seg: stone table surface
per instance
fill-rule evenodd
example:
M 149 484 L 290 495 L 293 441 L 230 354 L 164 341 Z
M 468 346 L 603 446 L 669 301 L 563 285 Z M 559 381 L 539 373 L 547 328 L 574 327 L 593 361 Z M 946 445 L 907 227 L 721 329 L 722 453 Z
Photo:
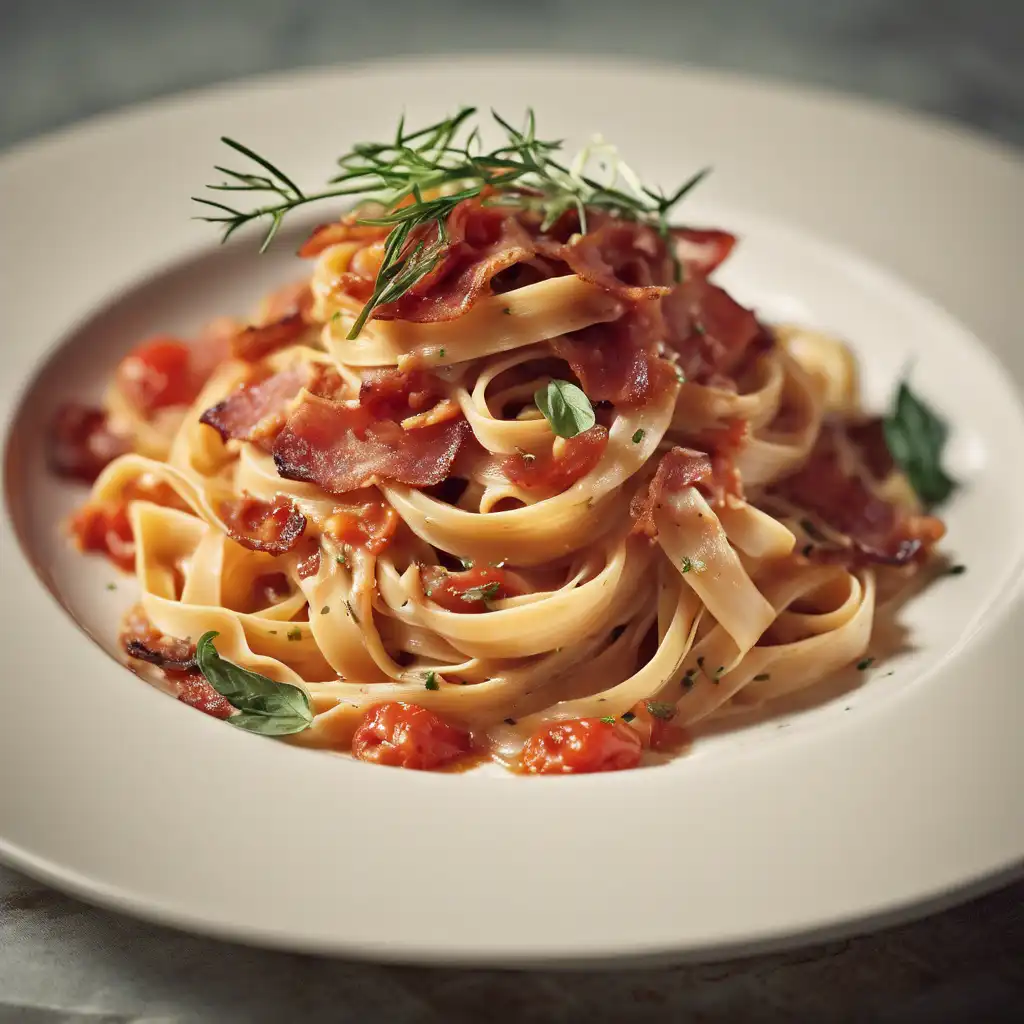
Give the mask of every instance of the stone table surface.
M 836 88 L 957 120 L 1019 147 L 1024 141 L 1024 0 L 528 0 L 491 4 L 465 0 L 347 0 L 184 0 L 164 5 L 118 0 L 0 0 L 0 148 L 90 115 L 177 90 L 260 72 L 408 53 L 511 50 L 626 55 L 707 66 Z M 923 1021 L 998 1020 L 1024 1005 L 1024 883 L 920 922 L 850 941 L 721 965 L 645 970 L 519 973 L 385 967 L 260 951 L 181 934 L 87 906 L 0 867 L 0 1024 L 75 1022 L 236 1021 L 442 1022 L 499 1021 Z

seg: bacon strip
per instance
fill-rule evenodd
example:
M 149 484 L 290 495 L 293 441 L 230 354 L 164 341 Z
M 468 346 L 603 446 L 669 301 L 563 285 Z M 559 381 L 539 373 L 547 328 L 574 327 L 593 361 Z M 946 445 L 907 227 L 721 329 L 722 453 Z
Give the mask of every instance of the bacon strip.
M 274 444 L 274 459 L 281 477 L 315 483 L 332 494 L 342 494 L 384 479 L 419 487 L 437 484 L 445 479 L 460 448 L 471 434 L 468 423 L 463 418 L 405 432 L 399 424 L 389 420 L 375 420 L 367 409 L 358 405 L 335 403 L 308 394 L 292 414 Z
M 199 421 L 216 429 L 224 442 L 231 439 L 264 443 L 272 439 L 283 424 L 288 403 L 297 396 L 303 387 L 316 394 L 327 395 L 334 393 L 341 385 L 341 379 L 333 368 L 320 364 L 301 364 L 254 383 L 243 384 L 224 400 L 203 413 Z
M 687 380 L 703 383 L 719 384 L 722 380 L 730 382 L 743 364 L 752 354 L 769 349 L 773 343 L 772 337 L 753 312 L 737 303 L 725 290 L 700 277 L 693 277 L 686 280 L 663 301 L 661 308 L 665 324 L 665 341 L 679 354 L 679 363 Z
M 564 245 L 540 239 L 537 243 L 537 251 L 546 256 L 565 262 L 573 273 L 623 299 L 634 302 L 664 297 L 671 291 L 671 265 L 664 243 L 652 228 L 630 221 L 611 219 Z
M 635 407 L 643 405 L 672 385 L 676 375 L 672 366 L 653 352 L 661 328 L 659 316 L 653 304 L 646 303 L 629 310 L 617 320 L 592 325 L 572 334 L 553 339 L 550 343 L 556 355 L 565 360 L 579 379 L 587 396 L 593 401 L 609 401 L 620 407 Z
M 815 546 L 810 555 L 821 560 L 843 560 L 851 553 L 855 562 L 901 565 L 923 556 L 944 534 L 945 528 L 940 519 L 930 516 L 908 514 L 897 506 L 876 496 L 865 478 L 857 473 L 847 474 L 840 457 L 841 438 L 845 429 L 840 423 L 824 423 L 811 455 L 801 469 L 778 483 L 772 490 L 801 508 L 819 517 L 830 526 L 850 539 L 853 547 L 848 551 Z
M 251 550 L 280 555 L 292 550 L 298 542 L 307 525 L 306 519 L 286 496 L 280 494 L 272 504 L 246 495 L 240 498 L 221 503 L 218 511 L 232 540 Z
M 196 646 L 186 640 L 165 635 L 154 627 L 140 606 L 135 606 L 126 615 L 122 632 L 119 638 L 124 649 L 130 657 L 150 663 L 160 668 L 183 672 L 196 671 Z
M 269 324 L 248 326 L 241 331 L 232 339 L 231 346 L 232 356 L 251 362 L 255 362 L 278 350 L 294 343 L 305 333 L 310 325 L 302 312 L 296 310 Z
M 654 519 L 654 511 L 663 502 L 665 493 L 677 492 L 685 487 L 708 483 L 712 476 L 712 462 L 705 453 L 679 447 L 674 447 L 663 456 L 646 492 L 639 492 L 633 497 L 630 508 L 630 516 L 635 521 L 631 532 L 644 534 L 653 539 L 657 536 L 657 528 Z

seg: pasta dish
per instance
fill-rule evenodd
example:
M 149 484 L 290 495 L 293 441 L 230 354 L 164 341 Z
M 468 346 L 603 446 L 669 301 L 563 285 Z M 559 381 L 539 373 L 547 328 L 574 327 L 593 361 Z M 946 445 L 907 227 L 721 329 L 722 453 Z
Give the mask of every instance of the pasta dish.
M 496 118 L 501 145 L 487 151 L 465 110 L 438 124 L 352 149 L 326 192 L 308 195 L 274 165 L 231 139 L 253 170 L 223 170 L 226 189 L 205 207 L 230 232 L 252 220 L 268 224 L 267 245 L 286 214 L 315 199 L 356 195 L 359 204 L 314 231 L 298 252 L 310 270 L 266 298 L 251 320 L 218 319 L 193 340 L 148 338 L 120 362 L 100 408 L 64 406 L 54 421 L 50 453 L 56 471 L 93 483 L 70 528 L 82 550 L 102 552 L 137 578 L 141 598 L 125 619 L 120 640 L 134 669 L 183 702 L 247 730 L 384 764 L 433 770 L 489 757 L 526 774 L 631 769 L 653 751 L 679 750 L 692 723 L 771 702 L 866 658 L 878 602 L 904 589 L 930 557 L 945 528 L 928 510 L 954 487 L 939 465 L 945 427 L 904 382 L 885 417 L 861 411 L 854 358 L 840 340 L 802 327 L 766 324 L 712 280 L 737 240 L 725 231 L 674 225 L 670 214 L 700 175 L 670 195 L 648 187 L 601 141 L 564 164 L 557 144 Z M 239 192 L 261 197 L 251 212 L 219 201 Z

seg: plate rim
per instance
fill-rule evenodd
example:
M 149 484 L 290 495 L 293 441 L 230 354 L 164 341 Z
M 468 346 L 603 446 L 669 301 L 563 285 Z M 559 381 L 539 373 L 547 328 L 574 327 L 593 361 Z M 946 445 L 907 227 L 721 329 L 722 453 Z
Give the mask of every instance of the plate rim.
M 566 949 L 549 949 L 536 956 L 496 944 L 435 950 L 417 945 L 373 948 L 363 942 L 354 946 L 341 938 L 327 942 L 317 939 L 306 945 L 296 934 L 259 933 L 250 926 L 220 925 L 140 901 L 138 897 L 83 878 L 74 871 L 17 848 L 0 837 L 0 856 L 21 870 L 85 899 L 151 920 L 223 938 L 289 948 L 343 953 L 355 957 L 413 962 L 533 965 L 537 963 L 588 964 L 607 961 L 705 959 L 785 947 L 918 917 L 1010 881 L 1024 870 L 1024 846 L 1017 860 L 980 877 L 966 880 L 956 892 L 933 893 L 930 897 L 910 897 L 905 905 L 867 911 L 866 917 L 819 924 L 803 930 L 687 949 L 662 942 L 646 949 L 635 943 L 631 949 L 597 948 L 578 954 Z M 413 59 L 391 58 L 332 68 L 313 68 L 254 76 L 166 96 L 96 116 L 15 145 L 0 155 L 0 176 L 19 163 L 36 161 L 48 152 L 102 132 L 118 132 L 160 110 L 175 112 L 219 98 L 244 95 L 260 89 L 316 89 L 317 83 L 400 68 L 406 72 L 418 69 L 471 67 L 492 59 L 484 55 L 466 59 L 440 56 Z M 810 99 L 888 120 L 895 115 L 906 116 L 899 108 L 826 89 L 807 88 L 783 82 L 652 61 L 610 60 L 607 70 L 610 75 L 661 74 L 681 82 L 697 78 L 713 89 L 723 82 L 758 88 L 785 99 Z M 970 128 L 914 112 L 911 122 L 950 139 L 950 144 L 985 150 L 1002 160 L 1009 158 L 1020 172 L 1020 156 L 1015 149 Z M 568 66 L 593 67 L 583 59 L 558 60 L 538 54 L 502 53 L 492 58 L 513 65 L 547 68 Z M 1004 633 L 1013 607 L 1008 607 L 1000 622 L 992 622 L 992 630 Z M 16 398 L 12 410 L 4 409 L 5 421 L 17 406 Z M 37 367 L 48 354 L 33 362 Z M 988 352 L 1002 362 L 1001 354 Z

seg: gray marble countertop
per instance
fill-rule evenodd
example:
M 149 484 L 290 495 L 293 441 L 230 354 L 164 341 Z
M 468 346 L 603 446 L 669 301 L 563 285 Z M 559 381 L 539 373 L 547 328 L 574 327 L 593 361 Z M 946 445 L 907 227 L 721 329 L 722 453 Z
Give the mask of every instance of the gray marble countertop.
M 270 70 L 410 53 L 487 49 L 626 55 L 708 66 L 836 88 L 958 120 L 1015 145 L 1024 144 L 1024 0 L 628 0 L 518 0 L 514 5 L 458 0 L 389 0 L 388 4 L 333 0 L 189 0 L 153 5 L 117 0 L 0 0 L 0 148 L 95 113 L 181 89 Z M 58 1022 L 252 1021 L 425 1022 L 514 1021 L 948 1021 L 1001 1019 L 1024 1003 L 1024 883 L 907 927 L 799 952 L 716 966 L 562 974 L 381 967 L 259 951 L 184 935 L 94 909 L 0 867 L 0 1024 L 52 1024 Z

